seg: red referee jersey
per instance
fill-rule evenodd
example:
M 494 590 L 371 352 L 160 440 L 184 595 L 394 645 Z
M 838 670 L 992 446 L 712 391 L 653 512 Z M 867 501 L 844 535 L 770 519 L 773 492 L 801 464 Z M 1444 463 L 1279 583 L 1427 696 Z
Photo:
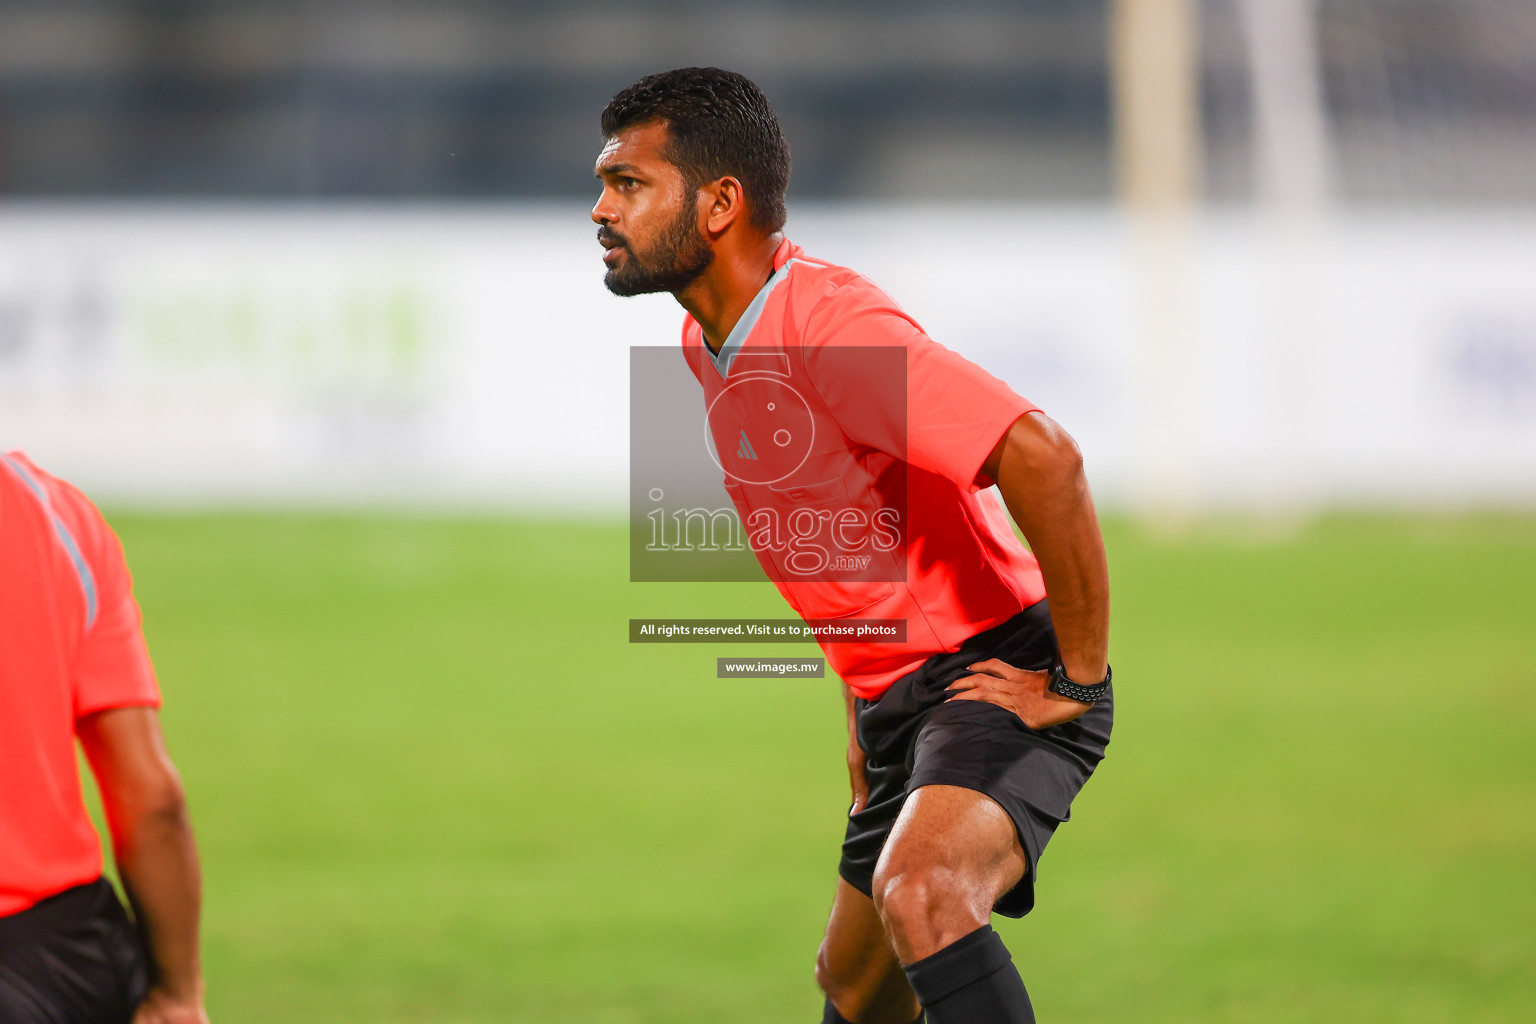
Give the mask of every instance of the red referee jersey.
M 43 472 L 19 453 L 0 453 L 0 915 L 14 914 L 59 891 L 94 880 L 102 871 L 101 847 L 84 805 L 75 747 L 75 720 L 91 713 L 121 706 L 159 706 L 159 693 L 140 629 L 140 617 L 121 547 L 95 507 L 74 487 Z
M 686 317 L 682 336 L 685 359 L 703 388 L 709 437 L 754 552 L 787 601 L 806 619 L 905 619 L 905 642 L 822 643 L 828 662 L 856 694 L 871 700 L 934 653 L 956 650 L 965 639 L 1010 617 L 1046 596 L 1038 564 L 1018 539 L 981 466 L 1013 421 L 1036 407 L 983 370 L 934 341 L 880 289 L 851 270 L 815 260 L 786 240 L 775 254 L 774 272 L 717 353 L 711 353 L 694 318 Z

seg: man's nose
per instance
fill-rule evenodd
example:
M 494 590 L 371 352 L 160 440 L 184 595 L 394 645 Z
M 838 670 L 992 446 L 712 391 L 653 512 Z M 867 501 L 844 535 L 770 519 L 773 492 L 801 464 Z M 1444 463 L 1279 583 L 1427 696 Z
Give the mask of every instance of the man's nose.
M 590 218 L 599 225 L 606 226 L 616 219 L 612 209 L 607 203 L 606 195 L 599 199 L 592 209 Z

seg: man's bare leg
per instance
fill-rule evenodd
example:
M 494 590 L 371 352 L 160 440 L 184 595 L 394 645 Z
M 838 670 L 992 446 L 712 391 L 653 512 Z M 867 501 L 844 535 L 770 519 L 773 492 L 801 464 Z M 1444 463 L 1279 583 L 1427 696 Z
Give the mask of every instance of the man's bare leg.
M 989 925 L 993 903 L 1022 879 L 1027 864 L 1012 818 L 991 798 L 970 789 L 938 785 L 921 787 L 909 796 L 882 852 L 874 877 L 874 904 L 912 989 L 921 997 L 931 1024 L 1030 1024 L 1035 1020 L 1024 988 L 1006 950 Z
M 816 981 L 843 1018 L 853 1024 L 912 1024 L 922 1011 L 893 949 L 874 902 L 839 876 L 833 909 L 816 961 Z

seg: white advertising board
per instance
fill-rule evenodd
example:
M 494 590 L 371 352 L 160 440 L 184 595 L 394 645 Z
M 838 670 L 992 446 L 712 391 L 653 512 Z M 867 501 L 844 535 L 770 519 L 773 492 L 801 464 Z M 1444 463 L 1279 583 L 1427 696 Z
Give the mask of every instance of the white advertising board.
M 0 447 L 21 449 L 104 500 L 153 504 L 358 504 L 549 506 L 607 514 L 622 507 L 627 467 L 628 346 L 675 344 L 682 314 L 666 295 L 619 300 L 602 289 L 598 246 L 582 205 L 361 208 L 12 205 L 0 210 Z M 1148 467 L 1177 467 L 1185 500 L 1197 508 L 1259 508 L 1291 502 L 1405 505 L 1536 502 L 1536 214 L 1341 217 L 1302 245 L 1277 242 L 1247 215 L 1207 215 L 1188 228 L 1187 246 L 1149 257 L 1180 261 L 1177 273 L 1153 273 L 1157 302 L 1147 303 L 1148 260 L 1122 219 L 1110 211 L 986 207 L 815 207 L 796 210 L 788 233 L 815 255 L 853 266 L 882 285 L 940 341 L 981 363 L 1046 409 L 1078 437 L 1102 502 L 1133 507 L 1149 492 Z M 1158 348 L 1148 317 L 1172 317 L 1178 346 Z

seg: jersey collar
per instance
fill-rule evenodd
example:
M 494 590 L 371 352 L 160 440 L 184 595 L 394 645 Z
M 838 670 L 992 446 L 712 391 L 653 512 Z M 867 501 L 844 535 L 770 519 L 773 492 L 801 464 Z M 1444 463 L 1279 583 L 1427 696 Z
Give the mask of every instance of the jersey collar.
M 717 353 L 713 353 L 700 337 L 702 346 L 723 381 L 729 375 L 732 363 L 761 317 L 771 293 L 786 277 L 801 250 L 786 238 L 781 243 L 774 255 L 774 271 L 744 312 Z

